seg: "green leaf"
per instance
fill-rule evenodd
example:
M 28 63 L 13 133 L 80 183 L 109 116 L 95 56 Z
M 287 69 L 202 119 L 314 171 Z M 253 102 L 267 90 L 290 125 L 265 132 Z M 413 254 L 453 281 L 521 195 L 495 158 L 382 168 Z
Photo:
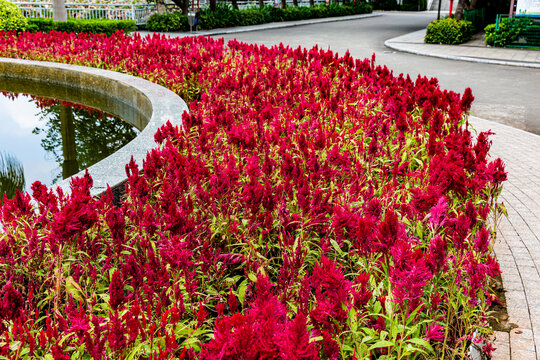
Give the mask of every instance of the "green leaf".
M 21 345 L 21 341 L 11 341 L 9 345 L 9 349 L 12 351 L 14 351 L 18 350 Z
M 386 340 L 381 340 L 372 345 L 368 350 L 371 350 L 379 348 L 389 347 L 394 346 L 394 342 L 393 342 Z
M 334 239 L 330 239 L 330 242 L 335 251 L 341 256 L 345 255 L 344 254 L 344 253 L 338 244 Z
M 321 341 L 323 340 L 323 337 L 321 336 L 317 336 L 315 337 L 311 337 L 309 341 L 311 343 Z
M 256 282 L 257 281 L 257 277 L 254 273 L 250 272 L 248 273 L 248 277 L 252 282 Z
M 244 305 L 244 301 L 245 295 L 247 288 L 247 280 L 244 280 L 239 286 L 237 290 L 237 295 L 239 300 L 242 305 Z
M 408 343 L 413 343 L 422 346 L 432 352 L 434 351 L 429 342 L 423 339 L 419 338 L 413 338 L 406 341 Z

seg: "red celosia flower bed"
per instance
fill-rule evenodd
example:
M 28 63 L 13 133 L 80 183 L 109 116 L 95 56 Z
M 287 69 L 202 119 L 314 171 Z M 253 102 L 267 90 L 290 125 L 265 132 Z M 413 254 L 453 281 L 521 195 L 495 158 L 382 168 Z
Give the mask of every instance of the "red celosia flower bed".
M 108 37 L 86 35 L 7 33 L 0 35 L 0 55 L 81 64 L 131 73 L 167 86 L 188 100 L 191 113 L 183 114 L 183 129 L 164 126 L 155 136 L 157 144 L 143 164 L 127 164 L 126 200 L 116 209 L 109 193 L 98 200 L 89 197 L 90 178 L 75 180 L 69 197 L 34 183 L 32 189 L 37 208 L 32 207 L 30 196 L 21 194 L 1 207 L 0 262 L 0 353 L 11 358 L 40 357 L 50 353 L 54 359 L 157 358 L 242 359 L 272 358 L 296 359 L 465 357 L 472 342 L 477 342 L 488 333 L 486 308 L 494 299 L 489 290 L 490 279 L 500 271 L 491 251 L 490 215 L 499 211 L 496 199 L 506 175 L 500 158 L 490 162 L 488 133 L 472 136 L 465 117 L 473 98 L 468 88 L 463 96 L 439 89 L 436 79 L 395 77 L 387 68 L 315 48 L 311 50 L 259 46 L 201 38 L 129 37 L 119 34 Z

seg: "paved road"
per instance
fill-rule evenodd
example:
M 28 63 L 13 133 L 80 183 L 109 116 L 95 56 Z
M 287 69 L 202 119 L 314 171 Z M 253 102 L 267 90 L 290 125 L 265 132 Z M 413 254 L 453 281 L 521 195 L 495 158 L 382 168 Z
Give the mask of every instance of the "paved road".
M 415 78 L 418 74 L 438 78 L 442 88 L 462 92 L 467 87 L 471 87 L 476 98 L 472 108 L 472 113 L 479 117 L 506 124 L 535 133 L 540 134 L 540 70 L 535 69 L 473 63 L 433 58 L 392 51 L 384 46 L 384 41 L 391 38 L 424 28 L 437 16 L 432 13 L 396 13 L 388 12 L 379 17 L 356 20 L 310 25 L 281 29 L 266 30 L 226 35 L 219 35 L 214 37 L 223 37 L 227 40 L 236 38 L 241 41 L 269 45 L 283 43 L 294 47 L 301 46 L 310 48 L 316 44 L 323 48 L 329 48 L 341 54 L 348 50 L 355 58 L 366 58 L 376 53 L 377 63 L 386 65 L 393 70 L 395 74 L 408 73 Z

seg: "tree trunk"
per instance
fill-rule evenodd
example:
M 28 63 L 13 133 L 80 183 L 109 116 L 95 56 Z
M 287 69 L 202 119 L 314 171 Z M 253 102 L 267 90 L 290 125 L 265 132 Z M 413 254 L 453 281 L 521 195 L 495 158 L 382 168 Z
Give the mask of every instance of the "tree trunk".
M 157 10 L 158 14 L 162 14 L 166 12 L 166 9 L 165 0 L 156 0 Z
M 189 7 L 189 0 L 183 0 L 182 2 L 181 0 L 181 4 L 180 7 L 182 11 L 183 14 L 187 14 Z
M 64 105 L 60 105 L 60 114 L 62 142 L 63 156 L 64 160 L 62 166 L 62 172 L 63 180 L 75 174 L 79 171 L 79 167 L 77 159 L 77 155 L 75 138 L 74 117 L 71 109 Z
M 309 3 L 310 7 L 314 7 L 314 0 L 309 0 Z
M 259 6 L 261 8 L 265 7 L 264 6 L 264 0 L 258 0 Z
M 293 0 L 293 6 L 298 7 L 298 0 Z
M 281 0 L 281 7 L 282 9 L 286 9 L 287 5 L 286 0 Z
M 218 0 L 210 0 L 209 3 L 209 7 L 210 11 L 214 12 L 216 11 L 217 1 Z
M 455 15 L 454 15 L 456 20 L 463 20 L 463 13 L 466 8 L 468 8 L 469 4 L 469 1 L 467 0 L 459 0 L 455 11 Z
M 53 0 L 53 20 L 56 21 L 66 21 L 67 19 L 67 12 L 65 4 L 65 0 Z
M 186 15 L 188 11 L 189 5 L 189 0 L 173 0 L 174 4 L 180 8 L 182 12 L 182 14 Z
M 238 6 L 237 0 L 231 0 L 232 2 L 232 7 L 237 10 L 239 9 Z

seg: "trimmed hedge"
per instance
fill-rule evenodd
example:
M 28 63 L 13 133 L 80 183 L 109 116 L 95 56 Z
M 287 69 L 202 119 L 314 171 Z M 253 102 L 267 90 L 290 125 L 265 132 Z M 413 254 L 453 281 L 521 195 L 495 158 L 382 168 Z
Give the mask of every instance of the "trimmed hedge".
M 473 35 L 473 30 L 472 23 L 468 21 L 458 20 L 451 18 L 447 19 L 435 20 L 428 25 L 425 40 L 426 43 L 439 44 L 460 44 L 471 39 Z
M 199 21 L 199 28 L 207 30 L 219 28 L 254 25 L 273 22 L 291 21 L 315 18 L 321 18 L 359 14 L 368 13 L 372 12 L 372 6 L 366 3 L 359 3 L 355 5 L 338 5 L 334 4 L 311 7 L 288 7 L 284 9 L 268 6 L 261 8 L 251 8 L 239 10 L 233 9 L 230 5 L 219 3 L 215 12 L 207 10 L 201 10 Z M 187 16 L 179 12 L 162 14 L 155 14 L 150 17 L 146 27 L 147 30 L 154 31 L 189 31 Z
M 390 10 L 413 11 L 425 11 L 427 8 L 427 0 L 403 0 L 400 5 L 396 0 L 375 0 L 372 2 L 374 10 Z
M 7 31 L 20 31 L 25 29 L 27 22 L 20 9 L 14 4 L 8 1 L 4 0 L 0 0 L 0 30 Z
M 32 18 L 28 20 L 27 30 L 33 32 L 48 32 L 53 30 L 70 33 L 86 33 L 105 34 L 108 36 L 117 31 L 123 30 L 126 34 L 134 31 L 138 28 L 133 20 L 113 20 L 97 19 L 93 20 L 79 19 L 70 19 L 66 21 L 53 21 L 52 19 Z

